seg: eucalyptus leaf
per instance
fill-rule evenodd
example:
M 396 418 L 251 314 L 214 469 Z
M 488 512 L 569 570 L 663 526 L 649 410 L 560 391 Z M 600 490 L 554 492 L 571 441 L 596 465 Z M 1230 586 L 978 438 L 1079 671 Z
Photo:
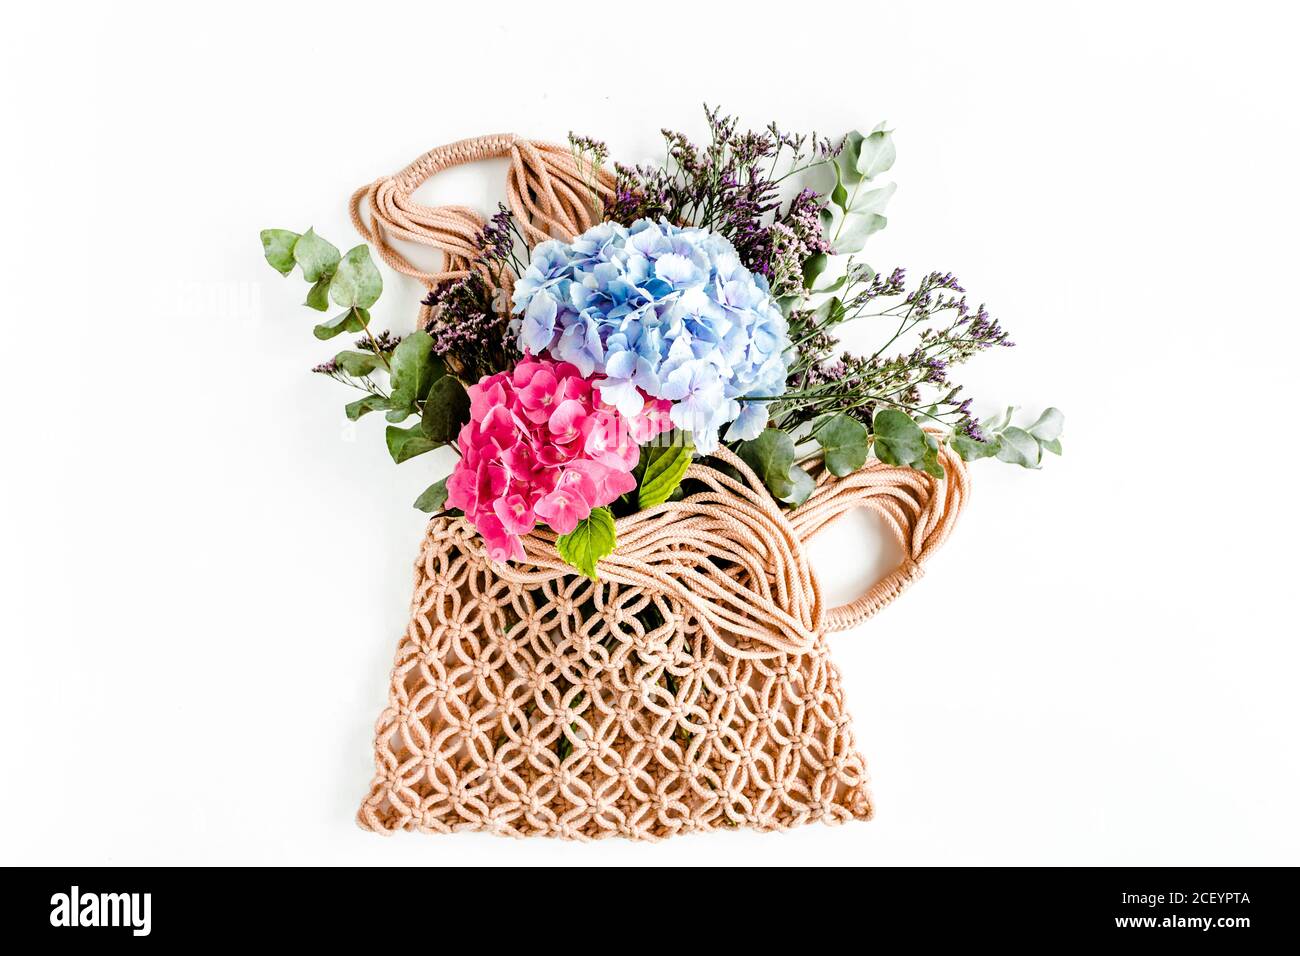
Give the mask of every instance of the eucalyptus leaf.
M 599 560 L 613 552 L 616 545 L 616 530 L 613 516 L 608 507 L 601 506 L 593 509 L 588 517 L 580 521 L 573 531 L 557 538 L 556 547 L 564 561 L 590 579 L 597 580 L 596 568 Z
M 795 507 L 804 503 L 816 488 L 816 482 L 807 471 L 798 465 L 793 465 L 790 470 L 789 475 L 792 490 L 790 494 L 778 500 Z
M 823 252 L 811 256 L 803 262 L 802 270 L 804 289 L 811 289 L 820 275 L 825 271 L 829 262 L 829 256 Z
M 1000 448 L 997 456 L 999 460 L 1029 468 L 1038 468 L 1041 457 L 1041 451 L 1035 438 L 1023 429 L 1013 426 L 1007 426 L 1000 434 Z
M 1040 447 L 1045 450 L 1059 456 L 1062 454 L 1062 447 L 1059 439 L 1055 439 L 1048 441 L 1040 442 Z
M 1049 442 L 1058 439 L 1063 431 L 1064 419 L 1063 413 L 1054 407 L 1050 407 L 1041 414 L 1040 418 L 1027 428 L 1028 433 L 1040 442 Z
M 418 424 L 408 429 L 399 428 L 393 425 L 387 427 L 385 433 L 386 444 L 393 461 L 398 464 L 439 447 L 440 443 L 431 440 L 424 432 L 421 426 Z
M 296 232 L 280 229 L 263 229 L 260 234 L 265 259 L 272 267 L 285 276 L 289 275 L 295 264 L 293 249 L 300 236 Z
M 905 466 L 921 459 L 931 450 L 925 432 L 904 412 L 893 408 L 877 411 L 873 417 L 874 447 L 877 457 L 887 464 Z
M 942 479 L 945 473 L 939 458 L 939 443 L 932 435 L 926 434 L 929 446 L 925 454 L 919 459 L 912 462 L 910 466 L 915 470 L 922 471 L 936 478 Z
M 849 213 L 835 234 L 832 249 L 837 254 L 855 253 L 861 251 L 868 237 L 884 228 L 887 224 L 887 218 L 876 213 Z
M 363 308 L 347 308 L 347 310 L 327 322 L 316 325 L 313 330 L 315 337 L 322 340 L 327 340 L 345 332 L 362 332 L 369 323 L 369 313 Z
M 345 405 L 345 414 L 350 421 L 356 421 L 364 415 L 372 411 L 382 410 L 388 408 L 388 402 L 385 397 L 376 395 L 369 395 Z
M 414 502 L 414 508 L 426 513 L 436 513 L 442 511 L 445 505 L 448 494 L 447 485 L 447 479 L 443 478 L 426 489 Z
M 424 402 L 421 426 L 426 436 L 437 443 L 449 443 L 456 440 L 461 428 L 470 418 L 470 399 L 464 386 L 453 376 L 445 375 L 433 383 Z
M 853 130 L 846 135 L 842 148 L 836 159 L 837 183 L 845 186 L 854 184 L 863 178 L 858 169 L 860 154 L 864 139 L 860 132 Z
M 822 447 L 824 460 L 828 470 L 837 477 L 843 477 L 863 467 L 868 455 L 870 444 L 868 430 L 862 423 L 846 414 L 840 413 L 826 419 L 814 427 L 813 437 Z
M 882 214 L 896 191 L 897 187 L 894 182 L 889 184 L 863 192 L 854 197 L 849 213 L 866 215 L 871 213 Z
M 327 310 L 329 306 L 328 292 L 329 286 L 329 280 L 327 276 L 318 280 L 310 287 L 304 304 L 309 307 L 322 312 Z
M 767 428 L 755 439 L 740 443 L 739 450 L 740 456 L 778 500 L 785 500 L 794 494 L 796 488 L 790 473 L 795 461 L 795 446 L 790 434 L 775 428 Z
M 374 353 L 348 350 L 340 352 L 334 356 L 334 361 L 346 374 L 359 378 L 370 374 L 382 366 L 382 359 Z
M 376 302 L 382 291 L 382 278 L 372 259 L 368 248 L 364 243 L 349 250 L 337 267 L 330 284 L 330 295 L 339 307 L 368 309 Z
M 678 487 L 693 458 L 693 449 L 687 445 L 678 444 L 665 447 L 653 446 L 646 449 L 646 464 L 639 481 L 638 507 L 643 510 L 667 501 Z
M 310 229 L 296 241 L 293 250 L 294 260 L 301 266 L 304 278 L 309 282 L 316 283 L 321 279 L 332 276 L 341 259 L 339 250 L 334 246 L 314 233 L 314 229 Z
M 892 131 L 883 129 L 883 123 L 862 139 L 858 147 L 855 168 L 862 177 L 869 180 L 891 168 L 896 158 L 896 148 L 892 138 Z
M 977 441 L 964 434 L 956 433 L 950 439 L 950 444 L 962 459 L 968 462 L 996 456 L 999 450 L 999 442 L 995 436 L 986 441 Z
M 421 330 L 405 336 L 393 352 L 390 360 L 392 376 L 391 401 L 394 409 L 413 409 L 415 403 L 427 389 L 434 373 L 441 363 L 436 363 L 432 353 L 433 341 L 429 333 Z

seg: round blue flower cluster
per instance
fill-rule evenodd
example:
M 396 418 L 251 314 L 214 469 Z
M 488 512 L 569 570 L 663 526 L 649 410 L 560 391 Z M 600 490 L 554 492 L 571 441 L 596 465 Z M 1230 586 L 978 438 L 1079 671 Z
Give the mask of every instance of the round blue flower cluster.
M 672 401 L 671 423 L 691 433 L 696 448 L 707 454 L 717 448 L 720 428 L 730 422 L 725 440 L 755 439 L 768 423 L 767 402 L 744 399 L 777 396 L 786 389 L 788 340 L 786 319 L 773 299 L 765 278 L 745 269 L 730 241 L 709 231 L 642 219 L 629 227 L 607 222 L 592 228 L 567 245 L 552 240 L 534 248 L 530 266 L 515 285 L 513 301 L 520 348 L 575 364 L 584 376 L 605 375 L 598 386 L 602 399 L 629 417 L 641 412 L 645 395 Z

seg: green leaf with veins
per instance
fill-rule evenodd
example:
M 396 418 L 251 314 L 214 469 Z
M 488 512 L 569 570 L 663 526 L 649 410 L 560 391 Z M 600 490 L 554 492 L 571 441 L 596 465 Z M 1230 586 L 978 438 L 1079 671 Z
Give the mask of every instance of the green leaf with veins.
M 414 502 L 414 508 L 426 513 L 435 513 L 443 510 L 448 494 L 446 483 L 448 479 L 443 478 L 426 489 Z
M 388 409 L 388 401 L 385 397 L 377 395 L 369 395 L 350 403 L 345 406 L 345 414 L 350 421 L 355 421 L 369 412 Z
M 334 362 L 348 375 L 359 378 L 367 376 L 382 366 L 382 361 L 380 357 L 371 352 L 349 351 L 341 351 L 334 358 Z
M 334 246 L 314 233 L 314 229 L 310 229 L 296 241 L 293 251 L 294 260 L 301 266 L 304 278 L 309 282 L 316 283 L 321 279 L 332 276 L 341 259 L 339 250 Z
M 272 267 L 285 276 L 289 275 L 295 265 L 294 246 L 300 237 L 296 232 L 280 229 L 263 229 L 260 234 L 265 259 Z
M 327 340 L 345 332 L 362 332 L 369 323 L 369 313 L 363 308 L 353 307 L 326 322 L 316 325 L 313 330 L 315 337 L 322 340 Z
M 613 552 L 616 545 L 616 530 L 613 515 L 608 507 L 601 506 L 593 509 L 588 517 L 580 521 L 573 531 L 558 538 L 555 544 L 563 560 L 588 578 L 598 580 L 596 569 L 599 560 Z
M 429 438 L 440 443 L 450 443 L 456 440 L 461 428 L 470 418 L 470 399 L 464 386 L 453 376 L 445 375 L 433 383 L 424 402 L 421 426 Z
M 386 442 L 389 452 L 395 463 L 400 463 L 439 447 L 439 443 L 432 440 L 424 433 L 421 425 L 417 424 L 408 429 L 399 428 L 393 425 L 387 426 L 385 433 Z
M 391 374 L 391 403 L 394 410 L 404 410 L 409 413 L 428 388 L 433 376 L 441 371 L 441 363 L 432 355 L 433 341 L 429 333 L 421 330 L 405 336 L 393 352 L 390 360 Z
M 652 446 L 645 449 L 647 455 L 645 468 L 639 480 L 638 507 L 643 510 L 667 501 L 678 487 L 693 458 L 693 449 L 689 445 L 677 444 L 665 447 Z
M 856 171 L 864 178 L 869 180 L 891 168 L 896 158 L 896 148 L 892 138 L 892 131 L 884 129 L 883 122 L 863 139 L 859 145 L 856 160 Z
M 364 243 L 349 250 L 337 267 L 330 284 L 330 295 L 339 307 L 368 309 L 376 302 L 382 291 L 382 277 L 371 258 L 369 250 Z
M 840 413 L 826 418 L 814 427 L 812 436 L 822 447 L 824 460 L 828 470 L 837 477 L 843 477 L 863 467 L 867 458 L 870 446 L 869 432 L 862 423 L 846 414 Z
M 791 471 L 795 461 L 795 446 L 790 434 L 775 428 L 767 428 L 755 439 L 740 443 L 739 450 L 740 456 L 778 500 L 783 500 L 794 495 L 795 489 Z
M 327 310 L 329 305 L 328 295 L 329 283 L 329 278 L 325 277 L 317 281 L 310 287 L 304 304 L 309 307 L 322 312 Z
M 926 434 L 908 415 L 900 410 L 891 408 L 877 411 L 873 418 L 874 448 L 878 458 L 889 465 L 906 466 L 925 457 L 930 448 Z

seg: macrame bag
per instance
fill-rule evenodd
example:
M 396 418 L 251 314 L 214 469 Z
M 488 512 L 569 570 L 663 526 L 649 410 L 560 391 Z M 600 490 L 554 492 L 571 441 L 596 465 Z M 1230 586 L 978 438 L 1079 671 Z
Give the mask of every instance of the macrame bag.
M 374 832 L 482 830 L 513 836 L 650 839 L 722 828 L 783 829 L 818 819 L 832 823 L 871 816 L 864 763 L 858 752 L 825 635 L 862 623 L 920 576 L 924 562 L 952 531 L 968 492 L 965 464 L 943 446 L 944 479 L 875 462 L 842 479 L 813 464 L 815 489 L 804 505 L 783 510 L 743 461 L 723 448 L 716 455 L 732 472 L 694 463 L 686 472 L 695 493 L 617 520 L 617 550 L 600 561 L 598 583 L 581 576 L 559 557 L 552 532 L 540 530 L 524 538 L 525 562 L 490 562 L 475 531 L 462 517 L 438 516 L 430 520 L 416 565 L 410 624 L 398 648 L 387 705 L 375 727 L 376 774 L 356 819 Z M 356 191 L 351 204 L 353 222 L 389 265 L 430 285 L 468 274 L 482 217 L 463 207 L 426 207 L 411 200 L 412 191 L 441 169 L 482 158 L 508 158 L 507 197 L 530 245 L 553 237 L 567 241 L 599 221 L 591 196 L 612 197 L 612 174 L 579 166 L 568 148 L 492 135 L 431 150 L 401 172 Z M 856 507 L 876 512 L 904 550 L 903 564 L 853 603 L 826 609 L 805 546 L 820 531 Z M 443 251 L 443 271 L 420 272 L 389 244 L 391 237 L 414 241 Z

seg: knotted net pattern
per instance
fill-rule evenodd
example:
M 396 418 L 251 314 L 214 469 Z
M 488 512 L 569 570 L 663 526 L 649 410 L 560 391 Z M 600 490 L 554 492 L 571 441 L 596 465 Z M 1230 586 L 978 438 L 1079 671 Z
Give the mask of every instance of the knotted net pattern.
M 949 534 L 968 492 L 964 463 L 944 448 L 945 480 L 876 462 L 841 480 L 816 467 L 816 489 L 807 502 L 789 513 L 779 508 L 745 464 L 724 450 L 718 453 L 742 480 L 697 463 L 687 471 L 705 490 L 617 521 L 619 548 L 600 563 L 600 583 L 583 578 L 560 560 L 551 534 L 539 531 L 526 539 L 528 563 L 501 565 L 488 560 L 472 527 L 461 518 L 437 517 L 430 522 L 417 563 L 411 619 L 393 668 L 389 701 L 376 726 L 376 776 L 357 816 L 361 827 L 378 832 L 482 830 L 518 837 L 540 835 L 582 840 L 616 836 L 642 840 L 724 828 L 784 829 L 815 820 L 836 823 L 872 815 L 864 762 L 857 752 L 836 669 L 829 657 L 825 634 L 866 620 L 920 575 L 922 564 Z M 856 602 L 826 610 L 803 545 L 832 521 L 860 506 L 879 514 L 906 554 L 903 564 Z

